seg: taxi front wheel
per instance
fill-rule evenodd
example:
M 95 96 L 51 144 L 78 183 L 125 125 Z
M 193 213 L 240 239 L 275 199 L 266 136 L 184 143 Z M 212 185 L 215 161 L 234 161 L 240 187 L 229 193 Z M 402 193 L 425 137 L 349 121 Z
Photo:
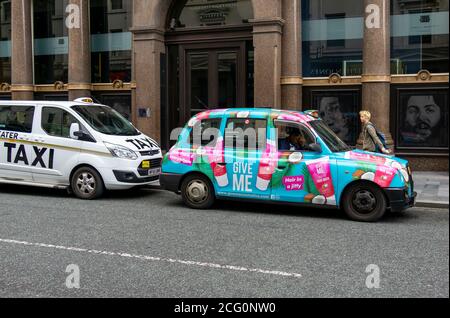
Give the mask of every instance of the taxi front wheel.
M 387 200 L 381 189 L 376 184 L 366 183 L 356 183 L 349 187 L 345 193 L 342 200 L 342 207 L 350 219 L 362 222 L 375 222 L 382 218 L 386 212 L 387 206 Z
M 200 175 L 191 175 L 186 178 L 182 183 L 181 188 L 181 192 L 182 198 L 185 204 L 189 207 L 195 209 L 207 209 L 211 208 L 215 200 L 215 196 L 214 189 L 211 183 L 207 177 Z
M 98 198 L 103 195 L 104 189 L 104 185 L 101 177 L 98 172 L 93 169 L 89 167 L 82 167 L 75 172 L 72 177 L 71 184 L 72 190 L 76 197 L 86 200 L 93 200 Z

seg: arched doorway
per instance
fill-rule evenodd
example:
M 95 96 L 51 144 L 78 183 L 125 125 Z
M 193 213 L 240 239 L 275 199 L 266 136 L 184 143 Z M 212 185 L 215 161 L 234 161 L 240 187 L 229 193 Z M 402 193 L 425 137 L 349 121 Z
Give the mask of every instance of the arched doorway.
M 173 2 L 168 14 L 165 36 L 166 52 L 163 63 L 165 67 L 164 90 L 166 100 L 162 102 L 163 118 L 163 129 L 168 137 L 173 129 L 182 126 L 195 114 L 208 109 L 243 107 L 254 107 L 254 88 L 253 78 L 254 70 L 253 27 L 249 22 L 253 17 L 252 0 L 185 0 Z M 162 142 L 167 144 L 168 140 Z

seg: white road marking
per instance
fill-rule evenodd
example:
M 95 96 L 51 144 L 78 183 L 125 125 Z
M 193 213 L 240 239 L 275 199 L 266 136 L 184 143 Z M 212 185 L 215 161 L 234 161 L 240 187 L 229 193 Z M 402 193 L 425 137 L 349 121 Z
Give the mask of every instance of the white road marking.
M 12 244 L 16 245 L 31 246 L 43 248 L 48 248 L 69 251 L 93 254 L 98 255 L 115 256 L 134 259 L 138 259 L 146 261 L 158 262 L 173 263 L 187 265 L 204 267 L 216 269 L 220 269 L 265 274 L 296 278 L 301 278 L 302 274 L 269 270 L 254 268 L 249 268 L 241 266 L 225 265 L 203 262 L 181 260 L 168 258 L 156 257 L 124 253 L 95 250 L 57 245 L 39 243 L 35 243 L 6 239 L 0 239 L 0 243 Z

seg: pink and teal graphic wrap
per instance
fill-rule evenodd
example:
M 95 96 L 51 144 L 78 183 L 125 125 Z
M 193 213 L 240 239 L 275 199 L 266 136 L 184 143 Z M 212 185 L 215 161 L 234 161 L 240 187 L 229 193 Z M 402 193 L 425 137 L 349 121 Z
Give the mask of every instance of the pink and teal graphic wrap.
M 227 173 L 227 169 L 225 164 L 224 151 L 224 142 L 223 137 L 219 137 L 215 147 L 204 147 L 212 170 L 216 181 L 219 187 L 224 187 L 228 186 L 229 182 Z
M 233 197 L 273 201 L 335 206 L 339 205 L 344 189 L 351 183 L 357 181 L 367 181 L 376 183 L 382 188 L 399 188 L 408 187 L 408 194 L 412 194 L 407 165 L 407 161 L 398 158 L 356 150 L 338 153 L 333 153 L 309 123 L 317 119 L 299 112 L 263 109 L 230 109 L 209 111 L 199 114 L 191 119 L 181 135 L 178 144 L 164 157 L 163 172 L 182 175 L 194 171 L 202 173 L 210 179 L 215 188 L 217 197 Z M 224 144 L 225 128 L 228 120 L 236 118 L 251 119 L 267 119 L 267 138 L 265 148 L 256 150 L 230 147 Z M 278 134 L 274 126 L 275 120 L 285 121 L 304 125 L 311 130 L 323 150 L 322 154 L 309 151 L 278 151 Z M 207 146 L 200 147 L 189 145 L 189 135 L 195 125 L 204 120 L 222 118 L 220 135 L 215 146 L 211 147 Z
M 328 157 L 315 160 L 307 161 L 306 164 L 308 168 L 309 172 L 316 187 L 320 194 L 324 196 L 326 201 L 326 204 L 333 205 L 336 203 L 335 191 L 331 174 L 330 167 L 330 161 Z
M 266 191 L 268 188 L 275 170 L 278 163 L 278 153 L 274 141 L 268 139 L 266 149 L 264 152 L 260 161 L 259 169 L 257 177 L 256 187 L 261 191 Z

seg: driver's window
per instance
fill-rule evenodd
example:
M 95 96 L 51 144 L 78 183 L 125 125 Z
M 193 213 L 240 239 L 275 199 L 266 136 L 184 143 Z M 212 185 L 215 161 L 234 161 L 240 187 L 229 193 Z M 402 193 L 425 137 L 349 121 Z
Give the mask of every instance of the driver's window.
M 278 138 L 278 151 L 311 151 L 310 145 L 315 143 L 315 138 L 312 134 L 308 128 L 303 125 L 298 123 L 281 121 L 276 121 L 275 126 L 277 130 Z

